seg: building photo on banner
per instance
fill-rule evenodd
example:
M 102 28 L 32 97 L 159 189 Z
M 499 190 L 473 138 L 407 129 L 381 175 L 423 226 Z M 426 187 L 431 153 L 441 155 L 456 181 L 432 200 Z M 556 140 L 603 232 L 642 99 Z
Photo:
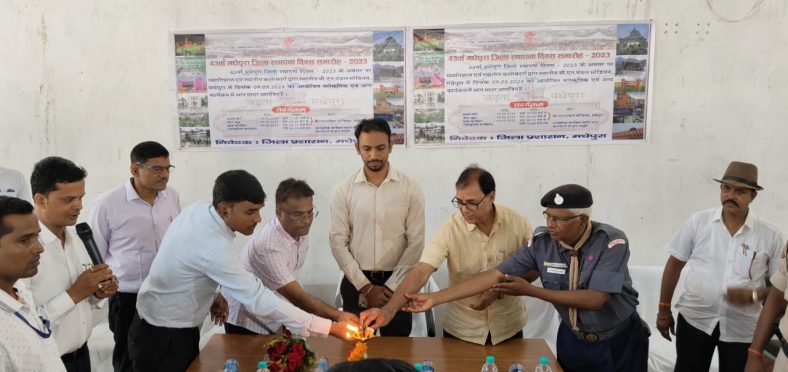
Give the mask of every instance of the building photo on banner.
M 353 129 L 360 119 L 375 117 L 385 118 L 391 124 L 394 143 L 405 144 L 405 62 L 404 29 L 392 30 L 373 30 L 177 33 L 173 34 L 177 96 L 177 128 L 180 148 L 187 149 L 285 148 L 296 146 L 324 146 L 345 145 L 355 142 Z

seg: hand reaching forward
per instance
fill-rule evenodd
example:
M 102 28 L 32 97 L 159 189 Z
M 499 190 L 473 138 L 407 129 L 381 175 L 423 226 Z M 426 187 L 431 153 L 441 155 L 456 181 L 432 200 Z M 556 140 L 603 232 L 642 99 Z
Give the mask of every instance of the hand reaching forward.
M 413 294 L 406 294 L 405 296 L 408 301 L 406 305 L 402 307 L 402 311 L 415 312 L 424 312 L 430 309 L 435 306 L 434 294 L 429 293 L 425 294 L 419 293 Z

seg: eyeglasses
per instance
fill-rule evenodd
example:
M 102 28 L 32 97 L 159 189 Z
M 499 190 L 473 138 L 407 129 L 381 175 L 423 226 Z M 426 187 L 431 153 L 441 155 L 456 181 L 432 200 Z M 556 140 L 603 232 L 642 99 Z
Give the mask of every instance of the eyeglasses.
M 557 222 L 558 223 L 566 223 L 571 220 L 582 216 L 582 213 L 581 215 L 577 215 L 566 217 L 553 216 L 549 214 L 546 211 L 542 213 L 548 223 L 552 220 Z
M 144 163 L 138 162 L 135 163 L 138 165 L 147 168 L 155 174 L 160 174 L 167 169 L 168 173 L 173 171 L 172 170 L 176 167 L 174 165 L 170 165 L 165 167 L 161 166 L 152 166 Z
M 313 204 L 311 212 L 299 212 L 293 213 L 284 209 L 281 210 L 283 211 L 289 215 L 294 219 L 299 221 L 312 220 L 318 216 L 319 212 L 315 206 Z
M 472 211 L 478 210 L 479 207 L 483 202 L 487 195 L 483 195 L 485 196 L 478 202 L 463 202 L 459 200 L 458 200 L 456 196 L 451 200 L 452 205 L 456 208 L 460 209 L 464 207 L 469 210 Z

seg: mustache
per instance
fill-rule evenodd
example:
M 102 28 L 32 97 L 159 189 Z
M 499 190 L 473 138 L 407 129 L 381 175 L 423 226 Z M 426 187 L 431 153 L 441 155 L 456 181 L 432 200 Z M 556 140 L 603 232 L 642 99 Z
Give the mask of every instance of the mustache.
M 733 204 L 734 206 L 739 207 L 738 203 L 737 203 L 732 199 L 728 199 L 723 202 L 723 205 L 729 203 Z

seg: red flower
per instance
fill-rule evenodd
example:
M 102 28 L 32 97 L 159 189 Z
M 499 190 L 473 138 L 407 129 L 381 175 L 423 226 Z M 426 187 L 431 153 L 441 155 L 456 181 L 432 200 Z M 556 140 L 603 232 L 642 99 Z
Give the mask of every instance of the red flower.
M 292 353 L 288 355 L 287 360 L 288 367 L 290 371 L 295 371 L 301 366 L 302 360 L 301 356 L 298 355 L 294 353 Z
M 278 357 L 285 353 L 287 346 L 285 343 L 280 343 L 275 346 L 274 354 L 275 353 L 277 360 L 278 358 Z
M 270 364 L 267 367 L 270 372 L 279 372 L 280 370 L 280 368 L 278 364 L 274 363 Z

